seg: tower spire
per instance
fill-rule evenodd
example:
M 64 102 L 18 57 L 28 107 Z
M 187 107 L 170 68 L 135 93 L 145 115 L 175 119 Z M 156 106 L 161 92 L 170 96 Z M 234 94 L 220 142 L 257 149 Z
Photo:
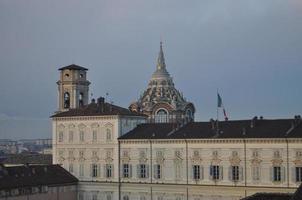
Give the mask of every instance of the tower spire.
M 157 61 L 157 70 L 163 70 L 163 69 L 165 70 L 166 68 L 164 56 L 162 45 L 163 41 L 162 43 L 162 39 L 160 42 L 160 50 L 159 55 Z

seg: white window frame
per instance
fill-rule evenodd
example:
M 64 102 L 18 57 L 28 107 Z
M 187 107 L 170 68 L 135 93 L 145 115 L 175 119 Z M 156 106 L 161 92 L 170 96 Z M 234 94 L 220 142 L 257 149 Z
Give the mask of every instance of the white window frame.
M 200 180 L 201 178 L 201 173 L 200 169 L 201 169 L 200 165 L 194 165 L 192 166 L 193 170 L 193 175 L 192 173 L 193 180 Z

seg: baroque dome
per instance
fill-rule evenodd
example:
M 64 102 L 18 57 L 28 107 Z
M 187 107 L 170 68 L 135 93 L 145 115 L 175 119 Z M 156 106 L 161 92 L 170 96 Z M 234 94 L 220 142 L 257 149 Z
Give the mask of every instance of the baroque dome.
M 165 60 L 163 51 L 162 42 L 160 42 L 160 49 L 157 61 L 156 69 L 152 76 L 150 80 L 147 88 L 141 95 L 138 101 L 132 103 L 129 108 L 134 111 L 141 112 L 148 115 L 150 119 L 155 119 L 158 112 L 162 111 L 161 115 L 165 112 L 167 120 L 163 120 L 163 122 L 172 122 L 187 120 L 192 121 L 194 118 L 195 109 L 193 104 L 191 102 L 187 102 L 183 95 L 180 91 L 175 88 L 173 80 L 166 68 Z

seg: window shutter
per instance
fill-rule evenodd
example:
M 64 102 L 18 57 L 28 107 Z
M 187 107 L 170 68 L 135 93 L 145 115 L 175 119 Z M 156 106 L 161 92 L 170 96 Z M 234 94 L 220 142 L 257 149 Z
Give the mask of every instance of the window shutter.
M 137 178 L 140 178 L 140 165 L 138 163 L 136 169 Z
M 124 178 L 123 169 L 123 164 L 120 164 L 120 177 L 123 178 Z
M 291 181 L 294 183 L 296 183 L 297 179 L 296 181 L 296 167 L 291 167 Z
M 213 173 L 213 169 L 212 164 L 209 168 L 209 179 L 212 180 L 213 178 L 212 177 Z
M 132 178 L 132 166 L 133 165 L 129 164 L 129 178 Z
M 201 180 L 204 179 L 204 169 L 202 165 L 200 167 L 200 178 Z
M 228 175 L 229 181 L 233 181 L 232 176 L 232 166 L 229 166 Z
M 90 177 L 92 177 L 93 173 L 93 164 L 90 164 Z
M 270 167 L 270 179 L 273 183 L 274 179 L 274 172 L 273 167 Z
M 146 165 L 146 178 L 149 178 L 149 165 Z
M 239 180 L 242 181 L 244 180 L 243 167 L 241 166 L 239 166 Z
M 281 168 L 281 182 L 284 182 L 286 178 L 286 169 L 283 165 Z
M 107 178 L 107 173 L 106 175 L 107 171 L 106 168 L 107 164 L 106 163 L 103 167 L 103 177 L 106 178 Z
M 223 180 L 223 166 L 219 166 L 219 172 L 220 180 Z
M 101 164 L 98 164 L 98 168 L 97 171 L 98 169 L 97 173 L 97 177 L 101 177 Z
M 111 164 L 111 177 L 114 178 L 114 166 L 115 165 Z
M 157 171 L 156 166 L 158 166 L 154 164 L 153 167 L 153 178 L 156 179 L 157 179 L 157 172 L 156 174 Z

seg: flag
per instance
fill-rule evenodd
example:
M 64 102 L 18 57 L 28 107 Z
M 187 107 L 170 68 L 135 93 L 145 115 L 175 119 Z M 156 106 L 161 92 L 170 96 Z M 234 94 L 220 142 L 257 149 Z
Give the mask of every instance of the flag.
M 222 107 L 222 99 L 219 94 L 218 92 L 217 94 L 217 107 L 220 107 L 218 108 Z

